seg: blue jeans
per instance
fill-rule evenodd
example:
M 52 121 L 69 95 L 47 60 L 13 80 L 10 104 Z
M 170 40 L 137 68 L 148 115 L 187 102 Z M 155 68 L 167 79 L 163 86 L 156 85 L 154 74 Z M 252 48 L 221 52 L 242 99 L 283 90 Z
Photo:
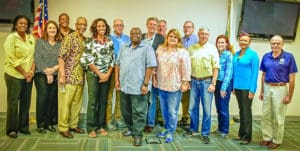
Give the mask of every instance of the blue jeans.
M 222 85 L 223 82 L 218 80 L 216 84 L 216 88 L 214 93 L 215 99 L 215 103 L 217 111 L 218 117 L 218 131 L 219 131 L 223 134 L 228 134 L 229 130 L 229 117 L 230 119 L 229 112 L 229 105 L 231 90 L 231 84 L 226 90 L 226 95 L 223 99 L 220 94 L 220 93 Z
M 207 136 L 210 134 L 211 122 L 211 107 L 213 95 L 213 92 L 208 92 L 208 88 L 211 83 L 211 79 L 199 80 L 192 78 L 191 82 L 191 86 L 189 108 L 189 113 L 191 118 L 190 129 L 190 130 L 194 132 L 198 132 L 199 122 L 199 105 L 201 100 L 203 111 L 202 127 L 201 132 L 202 136 Z
M 165 128 L 169 134 L 174 134 L 176 130 L 177 126 L 178 119 L 178 115 L 179 105 L 181 100 L 182 94 L 181 90 L 180 90 L 173 92 L 166 91 L 158 89 L 158 93 L 160 98 L 160 105 L 162 114 L 165 124 Z
M 156 110 L 156 106 L 158 98 L 158 88 L 156 88 L 152 86 L 150 94 L 148 107 L 147 120 L 147 124 L 145 125 L 150 126 L 155 126 Z

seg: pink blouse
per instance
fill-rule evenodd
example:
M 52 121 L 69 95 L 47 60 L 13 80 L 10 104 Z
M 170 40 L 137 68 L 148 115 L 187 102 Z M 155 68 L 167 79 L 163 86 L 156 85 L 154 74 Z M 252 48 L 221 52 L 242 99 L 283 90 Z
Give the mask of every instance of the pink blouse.
M 156 50 L 157 68 L 156 74 L 157 80 L 157 84 L 159 89 L 172 92 L 177 91 L 181 89 L 181 86 L 184 81 L 190 81 L 191 79 L 191 60 L 189 54 L 187 50 L 183 48 L 179 48 L 175 51 L 171 52 L 172 53 L 167 52 L 167 48 L 161 47 L 160 47 Z

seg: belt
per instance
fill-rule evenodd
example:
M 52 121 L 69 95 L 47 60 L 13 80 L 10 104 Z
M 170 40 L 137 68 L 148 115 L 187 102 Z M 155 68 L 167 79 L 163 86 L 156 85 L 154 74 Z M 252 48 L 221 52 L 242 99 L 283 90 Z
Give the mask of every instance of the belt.
M 286 86 L 288 84 L 284 83 L 267 83 L 268 85 L 273 86 Z
M 192 78 L 198 80 L 202 80 L 211 79 L 213 77 L 211 76 L 203 77 L 199 78 L 192 76 L 191 75 Z

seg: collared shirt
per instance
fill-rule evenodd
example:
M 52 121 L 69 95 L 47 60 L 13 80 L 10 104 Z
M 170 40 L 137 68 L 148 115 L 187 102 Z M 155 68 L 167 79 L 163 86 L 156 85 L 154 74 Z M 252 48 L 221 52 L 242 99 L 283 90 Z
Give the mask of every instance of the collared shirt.
M 192 75 L 193 77 L 200 78 L 211 76 L 213 76 L 213 69 L 217 68 L 218 70 L 219 66 L 219 55 L 217 50 L 216 47 L 208 43 L 207 43 L 202 46 L 201 46 L 197 43 L 188 48 L 191 59 L 192 72 L 191 76 Z
M 36 66 L 35 71 L 37 74 L 38 72 L 43 73 L 43 70 L 46 68 L 50 68 L 58 64 L 58 57 L 59 51 L 61 44 L 60 42 L 57 42 L 53 45 L 51 45 L 47 40 L 42 39 L 38 39 L 35 46 L 34 61 Z M 54 73 L 57 74 L 57 73 L 58 72 Z
M 25 35 L 26 41 L 24 42 L 17 32 L 14 32 L 7 36 L 3 46 L 6 54 L 6 56 L 4 68 L 4 72 L 11 76 L 12 76 L 19 79 L 25 79 L 25 77 L 14 68 L 18 66 L 21 65 L 25 72 L 29 72 L 31 69 L 32 65 L 34 61 L 34 50 L 35 40 L 33 36 L 28 34 Z
M 217 80 L 223 81 L 221 88 L 221 91 L 226 91 L 228 87 L 229 85 L 230 87 L 231 78 L 232 80 L 233 67 L 232 65 L 233 57 L 232 53 L 228 50 L 224 50 L 220 55 L 220 68 L 218 73 L 218 77 Z
M 63 59 L 65 64 L 65 70 L 66 84 L 78 84 L 82 85 L 84 82 L 84 72 L 83 68 L 80 64 L 80 59 L 83 53 L 85 46 L 84 40 L 82 40 L 78 32 L 73 32 L 65 37 L 62 42 L 60 50 L 59 57 Z
M 250 48 L 248 47 L 245 51 L 243 56 L 241 57 L 239 57 L 241 51 L 239 51 L 234 55 L 233 60 L 233 88 L 235 89 L 248 90 L 253 93 L 257 92 L 256 91 L 257 86 L 257 82 L 259 63 L 259 58 L 256 52 Z
M 119 36 L 118 36 L 113 33 L 111 36 L 112 39 L 114 43 L 115 57 L 116 58 L 118 54 L 120 49 L 122 46 L 130 43 L 130 37 L 128 35 L 122 34 Z
M 80 60 L 81 64 L 85 69 L 86 71 L 96 75 L 89 67 L 89 65 L 94 64 L 101 73 L 107 73 L 109 67 L 114 67 L 114 46 L 112 40 L 110 40 L 107 36 L 107 38 L 106 42 L 102 44 L 98 43 L 95 39 L 91 38 L 89 38 L 86 42 L 86 47 L 84 52 Z
M 298 72 L 297 66 L 293 55 L 291 53 L 284 51 L 276 58 L 275 59 L 272 55 L 272 51 L 267 53 L 263 56 L 263 58 L 260 66 L 260 70 L 264 72 L 265 72 L 265 82 L 268 83 L 288 83 L 289 81 L 289 74 Z
M 162 90 L 174 92 L 180 90 L 182 85 L 183 81 L 190 81 L 191 79 L 191 62 L 188 51 L 187 50 L 183 48 L 179 48 L 175 51 L 171 53 L 168 53 L 165 47 L 159 47 L 156 52 L 157 62 L 158 65 L 156 75 L 157 76 L 157 80 L 158 88 L 162 89 Z
M 152 45 L 154 41 L 156 35 L 155 33 L 152 37 L 148 38 L 147 35 L 148 34 L 145 34 L 145 38 L 143 40 L 144 42 L 150 44 L 148 45 Z
M 198 41 L 198 37 L 195 35 L 193 34 L 188 37 L 183 36 L 182 39 L 183 45 L 186 49 L 187 48 L 197 43 Z
M 132 48 L 131 44 L 123 46 L 120 50 L 120 52 L 117 58 L 116 63 L 120 68 L 120 75 L 119 79 L 120 83 L 121 91 L 127 94 L 141 95 L 141 87 L 143 84 L 147 67 L 156 67 L 157 65 L 154 51 L 151 45 L 140 43 L 137 47 L 133 48 Z

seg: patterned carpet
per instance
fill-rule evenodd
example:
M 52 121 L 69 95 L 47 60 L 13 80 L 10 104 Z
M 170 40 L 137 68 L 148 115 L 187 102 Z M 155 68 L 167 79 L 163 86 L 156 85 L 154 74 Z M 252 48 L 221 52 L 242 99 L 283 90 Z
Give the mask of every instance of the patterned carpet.
M 147 144 L 145 140 L 140 148 L 132 146 L 133 139 L 124 137 L 123 138 L 121 130 L 110 132 L 108 136 L 99 136 L 96 138 L 90 138 L 85 134 L 74 134 L 75 139 L 66 139 L 62 137 L 56 132 L 48 132 L 45 134 L 41 134 L 36 131 L 37 130 L 33 119 L 30 126 L 32 133 L 31 135 L 22 135 L 21 133 L 17 139 L 11 139 L 5 135 L 5 119 L 2 115 L 0 118 L 0 150 L 3 151 L 197 151 L 201 150 L 210 151 L 249 151 L 268 150 L 268 149 L 259 145 L 261 138 L 261 130 L 259 118 L 253 121 L 253 141 L 248 145 L 241 145 L 236 141 L 231 138 L 236 138 L 239 125 L 238 123 L 232 123 L 230 126 L 230 130 L 229 139 L 221 140 L 216 136 L 212 135 L 210 136 L 211 142 L 210 144 L 203 144 L 199 136 L 194 136 L 187 138 L 181 136 L 185 132 L 180 128 L 178 128 L 175 137 L 175 142 L 166 144 L 163 139 L 160 140 L 162 144 Z M 294 120 L 300 118 L 288 118 L 285 126 L 286 132 L 285 130 L 284 144 L 280 146 L 279 150 L 292 151 L 290 150 L 300 151 L 300 120 Z M 143 138 L 150 140 L 159 141 L 155 136 L 160 130 L 160 126 L 156 126 L 154 130 L 151 134 L 146 134 Z M 217 122 L 214 117 L 212 124 L 212 131 L 216 129 Z M 84 121 L 82 117 L 80 124 L 84 126 Z

